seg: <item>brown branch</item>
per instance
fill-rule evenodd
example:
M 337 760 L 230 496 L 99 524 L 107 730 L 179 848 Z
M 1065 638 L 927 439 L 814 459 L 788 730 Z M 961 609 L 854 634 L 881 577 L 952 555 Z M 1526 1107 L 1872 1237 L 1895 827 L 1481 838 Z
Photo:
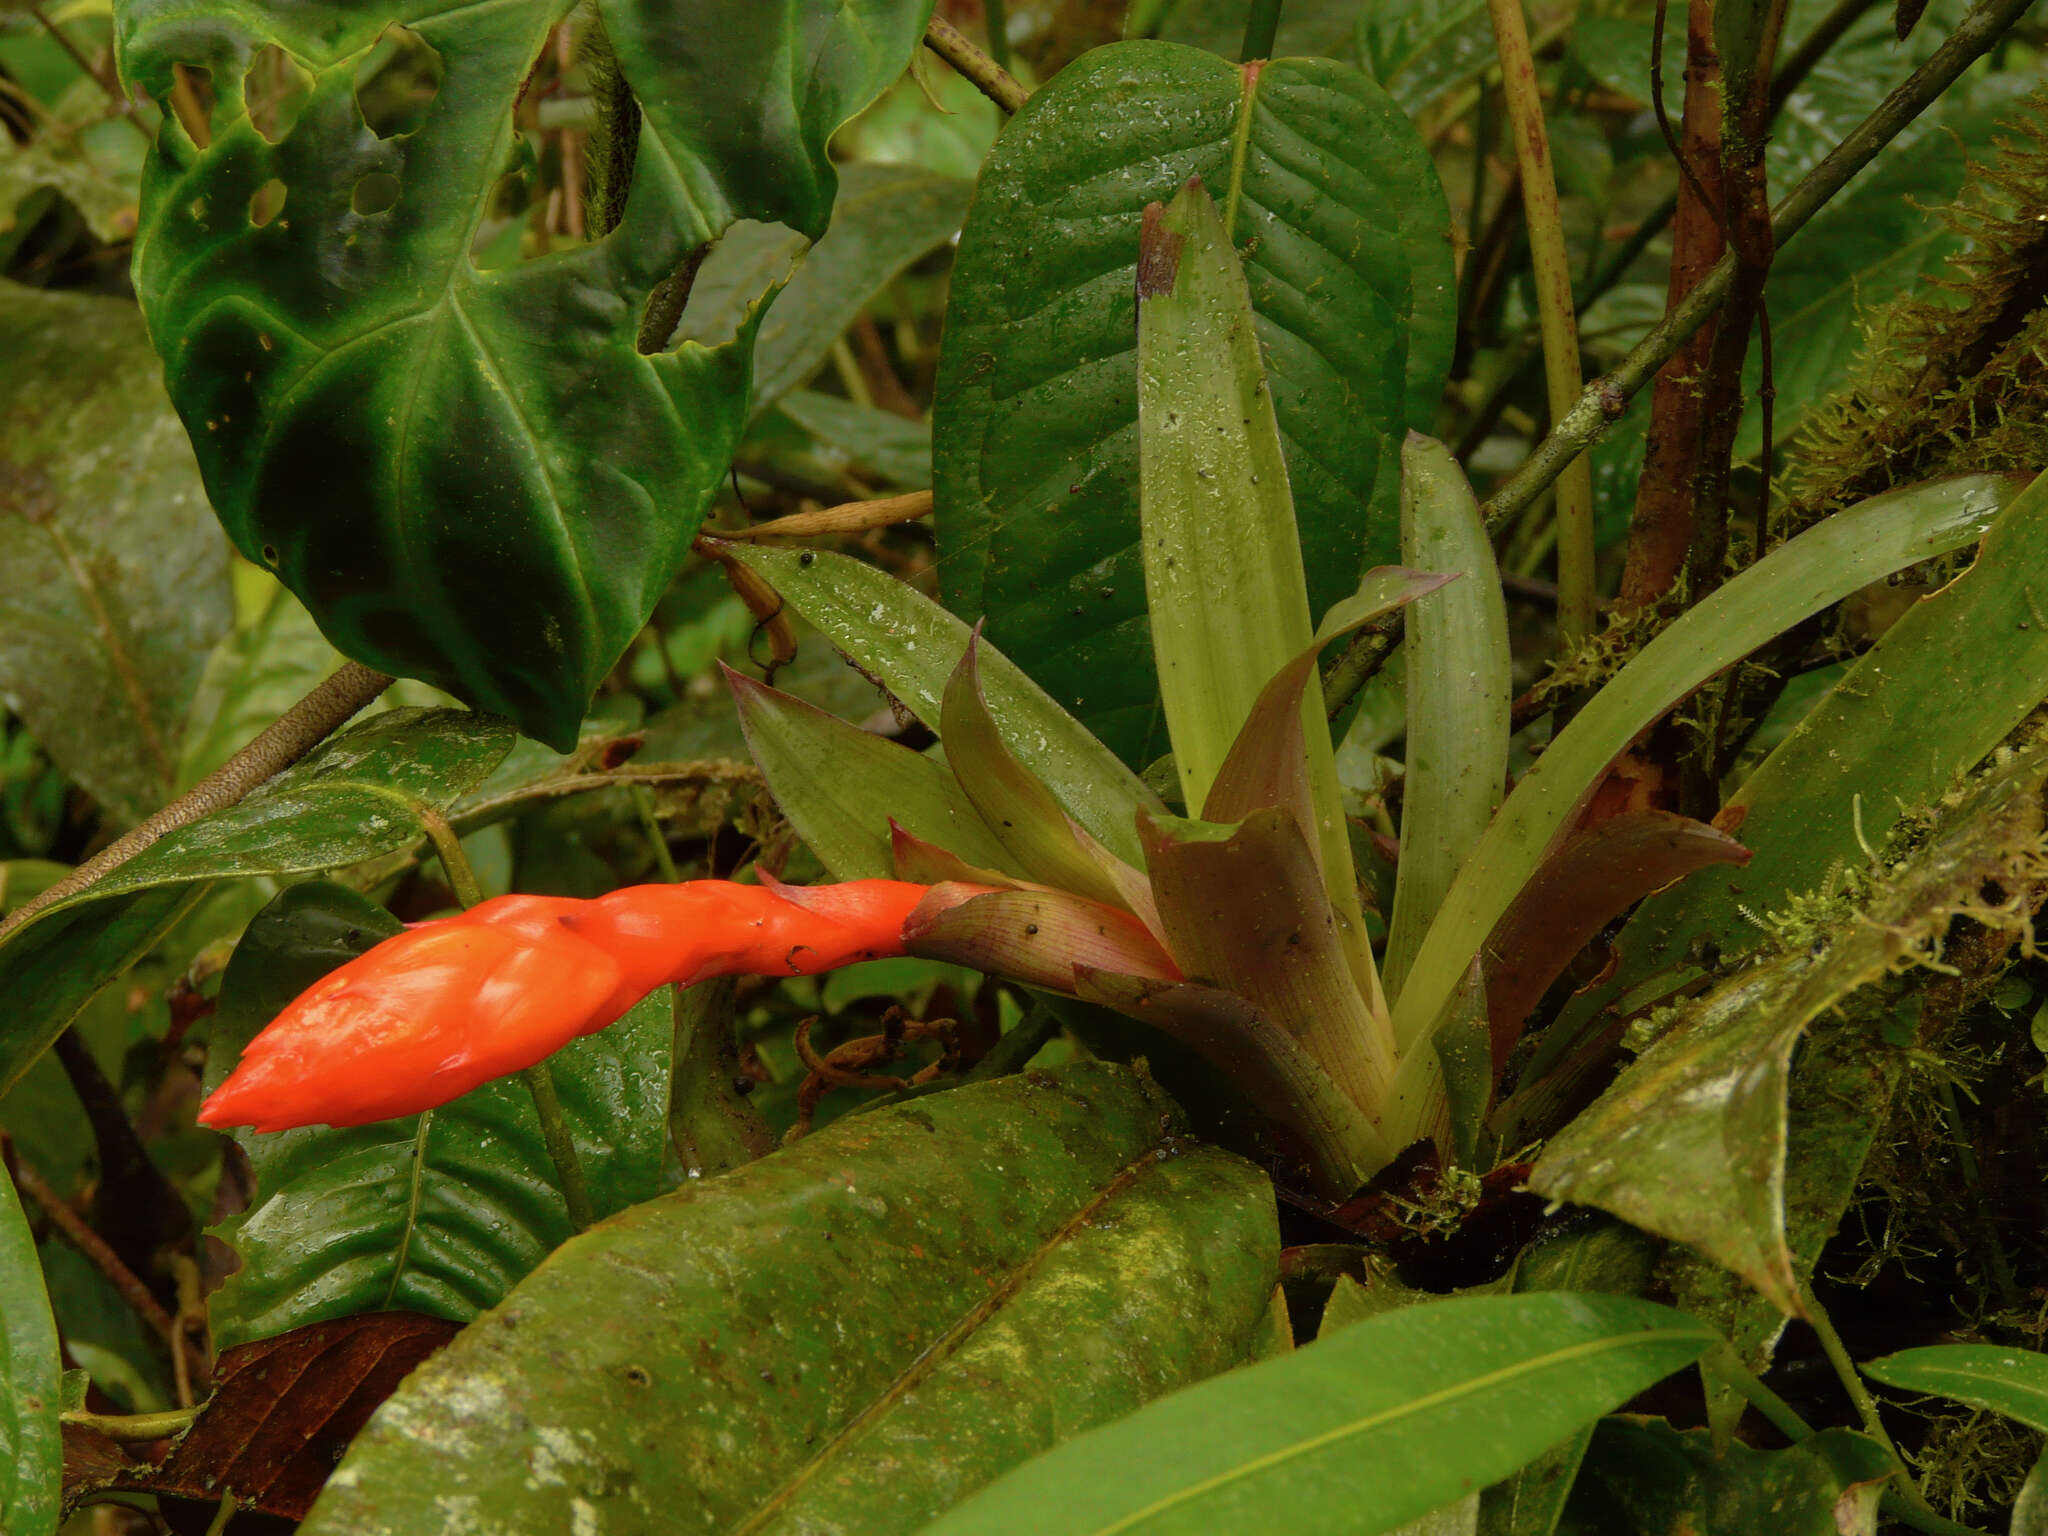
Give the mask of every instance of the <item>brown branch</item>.
M 807 537 L 868 531 L 929 517 L 933 510 L 933 492 L 926 490 L 885 498 L 844 503 L 812 511 L 797 513 L 736 530 L 717 530 L 714 537 L 719 540 L 747 542 L 780 537 Z
M 75 895 L 140 853 L 167 833 L 236 804 L 256 788 L 297 761 L 379 695 L 393 678 L 349 661 L 278 718 L 245 747 L 175 802 L 163 808 L 0 922 L 1 943 L 49 907 Z
M 929 21 L 923 44 L 943 59 L 1007 114 L 1013 114 L 1022 107 L 1029 93 L 1018 81 L 949 22 L 935 14 Z

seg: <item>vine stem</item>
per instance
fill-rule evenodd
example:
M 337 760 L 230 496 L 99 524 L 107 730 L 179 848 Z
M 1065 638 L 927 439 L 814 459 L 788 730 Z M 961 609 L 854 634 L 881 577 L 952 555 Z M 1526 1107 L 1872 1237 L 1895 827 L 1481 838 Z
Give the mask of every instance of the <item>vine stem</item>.
M 131 1443 L 155 1441 L 179 1433 L 192 1424 L 202 1410 L 197 1405 L 151 1413 L 127 1415 L 105 1415 L 81 1410 L 67 1411 L 60 1414 L 60 1422 L 93 1430 L 117 1441 Z
M 1586 388 L 1531 455 L 1499 486 L 1483 508 L 1489 529 L 1495 530 L 1527 508 L 1625 410 L 1627 403 L 1726 300 L 1739 263 L 1732 251 L 1611 371 Z M 1774 244 L 1781 247 L 1886 146 L 1998 40 L 2029 7 L 2033 0 L 1981 0 L 1937 51 L 1837 145 L 1778 205 L 1773 223 Z
M 47 908 L 82 891 L 168 833 L 238 803 L 257 787 L 293 764 L 382 693 L 394 679 L 350 661 L 297 702 L 238 753 L 188 791 L 0 921 L 0 943 Z
M 1581 389 L 1581 377 L 1571 274 L 1531 46 L 1521 0 L 1487 0 L 1502 70 L 1504 98 L 1514 139 L 1537 294 L 1549 405 L 1553 421 L 1562 421 L 1572 409 Z M 1581 450 L 1558 467 L 1556 509 L 1560 643 L 1567 649 L 1593 632 L 1595 609 L 1591 462 Z
M 523 1070 L 521 1075 L 534 1104 L 546 1150 L 554 1164 L 572 1228 L 579 1233 L 588 1229 L 596 1220 L 577 1151 L 556 1086 L 545 1060 Z M 429 807 L 417 806 L 417 812 L 461 906 L 468 910 L 483 899 L 481 887 L 458 837 L 445 818 Z
M 1022 107 L 1029 93 L 1004 67 L 976 46 L 950 22 L 935 14 L 929 21 L 923 44 L 943 59 L 1007 114 L 1013 114 Z

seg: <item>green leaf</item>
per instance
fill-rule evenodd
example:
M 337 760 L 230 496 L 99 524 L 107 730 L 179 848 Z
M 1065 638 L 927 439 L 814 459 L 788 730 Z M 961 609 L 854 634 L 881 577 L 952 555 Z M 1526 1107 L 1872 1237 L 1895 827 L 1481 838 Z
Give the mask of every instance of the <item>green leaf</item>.
M 1505 605 L 1490 540 L 1470 487 L 1447 447 L 1411 432 L 1402 450 L 1402 559 L 1413 568 L 1458 575 L 1461 579 L 1417 602 L 1407 619 L 1407 742 L 1397 885 L 1381 972 L 1389 995 L 1397 999 L 1417 951 L 1460 867 L 1493 816 L 1505 791 L 1513 687 Z
M 44 910 L 0 945 L 0 991 L 12 1004 L 0 1028 L 0 1093 L 13 1084 L 95 994 L 153 946 L 213 881 L 238 876 L 301 873 L 340 867 L 406 846 L 424 835 L 417 806 L 442 810 L 482 781 L 512 745 L 512 732 L 503 720 L 463 710 L 389 710 L 337 736 L 233 806 L 171 832 L 92 886 Z
M 522 154 L 512 108 L 571 0 L 452 7 L 401 0 L 366 6 L 323 0 L 286 10 L 247 0 L 192 13 L 174 0 L 135 0 L 116 19 L 121 77 L 167 103 L 176 65 L 207 71 L 214 103 L 208 144 L 196 145 L 169 110 L 147 169 L 135 255 L 135 282 L 217 511 L 243 553 L 278 572 L 346 653 L 513 715 L 529 733 L 566 750 L 595 685 L 645 621 L 723 476 L 744 417 L 755 310 L 730 340 L 640 352 L 648 295 L 739 218 L 783 223 L 814 239 L 825 232 L 837 180 L 825 150 L 830 134 L 898 76 L 925 26 L 923 0 L 769 8 L 722 0 L 687 19 L 646 0 L 605 0 L 596 11 L 641 114 L 619 226 L 583 247 L 486 271 L 469 254 L 480 209 Z M 403 124 L 366 122 L 357 80 L 392 25 L 434 83 Z M 253 53 L 273 42 L 312 77 L 310 100 L 276 144 L 249 117 L 242 84 Z M 250 204 L 272 180 L 284 184 L 283 208 L 259 225 Z M 772 112 L 762 107 L 765 61 L 779 58 Z M 396 200 L 363 213 L 368 190 Z
M 1639 733 L 1706 680 L 1774 635 L 1891 571 L 1966 545 L 1983 533 L 2014 492 L 2010 479 L 1966 475 L 1889 493 L 1852 507 L 1800 535 L 1749 567 L 1664 630 L 1574 718 L 1508 798 L 1463 865 L 1411 968 L 1409 982 L 1395 1006 L 1395 1035 L 1405 1048 L 1434 1024 L 1488 934 L 1614 759 Z
M 252 1205 L 211 1230 L 237 1253 L 241 1265 L 209 1300 L 209 1316 L 221 1348 L 326 1319 L 394 1307 L 466 1322 L 498 1301 L 572 1231 L 530 1095 L 522 1081 L 502 1078 L 420 1116 L 348 1128 L 310 1127 L 272 1135 L 235 1132 L 256 1178 Z M 656 992 L 603 1032 L 575 1041 L 549 1059 L 595 1209 L 601 1217 L 657 1195 L 667 1131 L 671 1005 L 666 989 Z M 389 914 L 344 887 L 313 881 L 289 888 L 252 921 L 224 976 L 207 1069 L 208 1089 L 227 1076 L 247 1042 L 307 986 L 402 928 Z
M 904 946 L 910 954 L 943 960 L 1064 993 L 1074 992 L 1077 967 L 1151 979 L 1179 979 L 1166 953 L 1134 917 L 1060 890 L 1012 889 L 980 894 L 934 912 L 919 908 L 903 925 Z
M 438 1530 L 458 1510 L 505 1532 L 728 1530 L 910 1532 L 1000 1472 L 1061 1439 L 1239 1362 L 1259 1328 L 1277 1272 L 1277 1237 L 1268 1182 L 1251 1166 L 1211 1149 L 1162 1147 L 1176 1120 L 1158 1091 L 1124 1069 L 1095 1064 L 997 1079 L 842 1120 L 782 1151 L 632 1210 L 577 1238 L 405 1384 L 357 1439 L 304 1527 L 308 1536 Z
M 1045 785 L 1012 755 L 986 703 L 979 664 L 983 648 L 978 637 L 971 642 L 948 682 L 942 702 L 940 732 L 949 768 L 990 831 L 1029 878 L 1104 903 L 1124 906 L 1126 883 L 1143 883 L 1134 870 L 1121 882 L 1109 872 L 1113 857 L 1073 822 Z
M 1972 902 L 1985 882 L 2016 879 L 2015 861 L 2029 857 L 2044 824 L 2038 790 L 2048 775 L 2048 741 L 2038 741 L 1991 770 L 1941 811 L 1928 837 L 1863 900 L 1843 900 L 1782 953 L 1740 972 L 1683 1008 L 1674 1026 L 1621 1075 L 1607 1093 L 1552 1140 L 1529 1176 L 1529 1187 L 1551 1198 L 1599 1206 L 1644 1229 L 1685 1242 L 1740 1276 L 1785 1314 L 1801 1311 L 1785 1226 L 1786 1095 L 1789 1057 L 1809 1023 L 1844 997 L 1911 959 L 1929 959 L 1956 911 Z
M 890 822 L 970 863 L 1022 875 L 1022 869 L 992 833 L 944 763 L 911 750 L 726 669 L 749 750 L 781 808 L 811 850 L 838 880 L 895 876 Z
M 0 696 L 70 778 L 89 791 L 116 824 L 139 821 L 172 798 L 187 710 L 208 653 L 233 620 L 226 545 L 214 527 L 184 433 L 163 398 L 141 323 L 127 304 L 107 297 L 49 293 L 8 284 L 0 292 L 0 354 L 9 359 L 0 388 Z
M 1396 0 L 1359 9 L 1356 26 L 1356 47 L 1367 70 L 1412 117 L 1428 107 L 1452 87 L 1478 75 L 1497 62 L 1497 52 L 1485 0 Z M 1592 28 L 1601 18 L 1586 15 L 1575 22 L 1574 36 Z
M 1878 1496 L 1896 1469 L 1887 1451 L 1873 1439 L 1842 1429 L 1827 1429 L 1783 1451 L 1757 1451 L 1740 1444 L 1719 1445 L 1708 1430 L 1679 1431 L 1662 1422 L 1612 1418 L 1600 1424 L 1558 1536 L 1812 1536 L 1874 1536 Z
M 1864 862 L 1864 847 L 1880 848 L 1907 807 L 1926 806 L 1997 745 L 2048 695 L 2048 625 L 2035 616 L 2038 574 L 2048 563 L 2048 481 L 2038 480 L 2014 500 L 1984 540 L 1976 562 L 1960 578 L 1913 604 L 1735 792 L 1728 809 L 1743 818 L 1736 832 L 1754 856 L 1736 880 L 1704 873 L 1644 902 L 1616 940 L 1622 959 L 1613 982 L 1575 1003 L 1552 1028 L 1529 1071 L 1537 1075 L 1564 1057 L 1599 1007 L 1683 962 L 1687 949 L 1702 939 L 1730 958 L 1755 946 L 1762 934 L 1744 913 L 1772 910 L 1794 894 L 1820 888 L 1836 865 Z
M 1447 369 L 1455 311 L 1443 191 L 1413 127 L 1383 91 L 1354 69 L 1325 59 L 1282 59 L 1247 74 L 1213 55 L 1173 44 L 1129 42 L 1098 49 L 1058 73 L 1007 126 L 986 164 L 958 251 L 935 408 L 935 488 L 944 598 L 965 617 L 987 616 L 989 636 L 1132 764 L 1146 765 L 1167 750 L 1144 623 L 1138 523 L 1137 371 L 1131 315 L 1141 211 L 1198 174 L 1224 207 L 1233 238 L 1241 243 L 1288 466 L 1314 613 L 1350 593 L 1364 569 L 1394 556 L 1394 452 L 1405 428 L 1430 423 Z
M 1942 1396 L 2005 1415 L 2037 1430 L 2048 1431 L 2048 1353 L 1982 1344 L 1954 1344 L 1903 1350 L 1863 1365 L 1860 1370 L 1874 1380 L 1900 1390 Z
M 1712 1332 L 1682 1315 L 1630 1298 L 1554 1294 L 1438 1300 L 1371 1317 L 1302 1349 L 1181 1393 L 1028 1465 L 932 1526 L 930 1536 L 1204 1533 L 1285 1528 L 1302 1536 L 1378 1536 L 1510 1473 L 1571 1430 L 1695 1359 L 1715 1340 Z
M 58 1422 L 61 1382 L 58 1338 L 35 1245 L 10 1177 L 0 1176 L 0 1292 L 9 1299 L 0 1313 L 0 1516 L 11 1536 L 52 1536 L 58 1525 L 62 1449 Z
M 798 389 L 782 396 L 775 410 L 814 439 L 813 458 L 837 474 L 855 473 L 867 480 L 903 490 L 928 489 L 931 483 L 931 431 L 929 423 L 811 390 Z
M 947 683 L 968 648 L 971 627 L 905 584 L 865 563 L 832 553 L 729 544 L 722 551 L 762 575 L 800 615 L 928 725 L 938 728 Z M 983 690 L 1010 752 L 1048 786 L 1073 818 L 1126 863 L 1142 864 L 1134 817 L 1140 808 L 1163 809 L 1158 799 L 1122 762 L 997 648 L 984 645 L 981 663 Z
M 752 401 L 756 415 L 807 381 L 860 311 L 903 270 L 957 234 L 967 207 L 972 185 L 954 177 L 935 175 L 914 165 L 856 164 L 843 167 L 839 192 L 825 236 L 807 254 L 757 331 Z

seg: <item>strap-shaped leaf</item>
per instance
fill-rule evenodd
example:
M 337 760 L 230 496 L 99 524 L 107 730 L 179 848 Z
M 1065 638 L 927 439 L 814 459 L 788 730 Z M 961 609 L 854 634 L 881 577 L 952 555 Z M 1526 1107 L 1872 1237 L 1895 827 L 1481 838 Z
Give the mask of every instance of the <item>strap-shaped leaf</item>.
M 1167 749 L 1147 641 L 1138 533 L 1137 375 L 1131 301 L 1142 209 L 1199 174 L 1218 202 L 1244 258 L 1298 515 L 1314 613 L 1350 593 L 1363 569 L 1395 556 L 1394 455 L 1404 429 L 1430 423 L 1448 366 L 1455 308 L 1444 198 L 1428 155 L 1406 115 L 1366 76 L 1333 60 L 1294 58 L 1237 67 L 1200 48 L 1132 41 L 1098 49 L 1058 73 L 1008 125 L 986 163 L 960 244 L 934 411 L 934 486 L 945 600 L 965 617 L 987 616 L 990 637 L 1132 764 L 1146 765 Z
M 135 255 L 136 287 L 216 509 L 243 553 L 280 573 L 342 650 L 369 664 L 436 682 L 566 751 L 595 684 L 643 622 L 693 534 L 743 423 L 755 310 L 729 342 L 642 354 L 638 347 L 648 295 L 739 217 L 782 222 L 815 239 L 825 228 L 835 188 L 825 140 L 899 74 L 922 32 L 929 0 L 798 1 L 774 8 L 728 0 L 678 7 L 647 0 L 605 0 L 596 10 L 642 115 L 618 225 L 591 245 L 487 271 L 469 253 L 497 182 L 521 154 L 512 114 L 525 80 L 573 0 L 512 0 L 450 6 L 426 0 L 315 0 L 286 8 L 245 0 L 195 8 L 178 0 L 135 0 L 116 15 L 122 75 L 168 105 L 179 70 L 205 72 L 214 109 L 199 143 L 170 109 L 147 169 Z M 357 77 L 392 25 L 439 70 L 439 87 L 411 126 L 366 122 Z M 310 99 L 273 144 L 248 113 L 243 84 L 254 54 L 273 43 L 311 77 Z
M 49 1536 L 59 1524 L 59 1484 L 63 1458 L 58 1419 L 61 1364 L 58 1339 L 36 1246 L 10 1177 L 0 1178 L 0 1284 L 9 1300 L 0 1318 L 0 1512 L 19 1536 Z
M 1872 1379 L 1904 1391 L 1937 1394 L 2005 1415 L 2038 1430 L 2048 1430 L 2048 1356 L 2036 1351 L 1984 1344 L 1951 1344 L 1908 1349 L 1884 1357 L 1860 1367 Z
M 725 668 L 750 752 L 782 809 L 807 844 L 838 880 L 887 877 L 896 873 L 892 834 L 895 824 L 973 866 L 986 866 L 1016 877 L 1025 873 L 992 833 L 944 764 L 861 729 L 804 702 Z

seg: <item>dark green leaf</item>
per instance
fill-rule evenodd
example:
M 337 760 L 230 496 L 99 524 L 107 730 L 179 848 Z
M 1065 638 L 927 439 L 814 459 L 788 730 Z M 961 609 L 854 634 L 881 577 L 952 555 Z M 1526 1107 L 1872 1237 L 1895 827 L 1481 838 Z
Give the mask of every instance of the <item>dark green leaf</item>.
M 339 867 L 406 846 L 424 834 L 415 807 L 442 809 L 482 781 L 510 747 L 513 733 L 500 718 L 463 711 L 403 709 L 385 712 L 328 741 L 298 764 L 229 808 L 169 833 L 91 887 L 46 909 L 0 946 L 0 991 L 12 1004 L 0 1027 L 0 1091 L 11 1085 L 97 992 L 148 950 L 213 881 L 237 876 L 300 873 Z
M 517 718 L 529 733 L 567 749 L 594 686 L 645 620 L 724 474 L 743 421 L 755 309 L 731 339 L 644 354 L 637 347 L 649 294 L 738 218 L 783 223 L 814 239 L 825 232 L 837 180 L 824 149 L 831 133 L 896 78 L 921 34 L 928 6 L 913 0 L 766 8 L 733 0 L 679 14 L 644 0 L 606 0 L 596 10 L 642 116 L 619 226 L 587 246 L 485 271 L 469 255 L 480 208 L 521 154 L 512 108 L 571 0 L 449 7 L 413 0 L 278 7 L 242 0 L 193 13 L 171 0 L 137 0 L 118 14 L 121 77 L 167 103 L 177 65 L 206 71 L 214 103 L 208 144 L 196 146 L 170 110 L 148 167 L 135 280 L 216 508 L 243 553 L 278 572 L 345 651 L 386 670 L 416 675 Z M 312 76 L 311 99 L 275 144 L 248 114 L 243 80 L 255 51 L 274 42 Z M 422 86 L 406 104 L 406 121 L 367 123 L 357 77 L 392 25 L 412 48 Z M 767 111 L 758 72 L 733 61 L 784 59 Z M 258 224 L 251 203 L 273 181 L 283 184 L 283 207 Z M 356 211 L 372 178 L 396 200 L 372 213 Z
M 40 1260 L 10 1177 L 0 1170 L 0 1291 L 7 1303 L 0 1311 L 0 1521 L 12 1536 L 50 1536 L 57 1529 L 62 1452 L 58 1422 L 61 1371 L 57 1332 L 51 1313 Z
M 1554 1294 L 1438 1300 L 1363 1320 L 1300 1350 L 1181 1393 L 1043 1458 L 993 1487 L 934 1526 L 930 1536 L 1202 1533 L 1283 1529 L 1301 1536 L 1378 1536 L 1506 1475 L 1569 1431 L 1695 1359 L 1714 1340 L 1711 1331 L 1677 1313 L 1630 1298 Z
M 1137 389 L 1132 300 L 1141 210 L 1200 174 L 1241 243 L 1288 465 L 1315 613 L 1351 591 L 1363 569 L 1394 556 L 1394 452 L 1405 428 L 1429 423 L 1447 366 L 1454 310 L 1445 207 L 1432 165 L 1401 110 L 1357 70 L 1325 60 L 1285 59 L 1260 68 L 1252 90 L 1239 70 L 1211 54 L 1164 43 L 1124 43 L 1096 50 L 1060 73 L 1010 122 L 987 163 L 960 244 L 935 409 L 935 490 L 945 598 L 962 615 L 987 615 L 990 637 L 1132 764 L 1145 765 L 1167 749 L 1149 658 L 1138 542 Z
M 842 1120 L 790 1148 L 626 1213 L 573 1241 L 403 1387 L 351 1448 L 304 1530 L 360 1536 L 437 1529 L 457 1510 L 506 1533 L 600 1529 L 615 1536 L 692 1530 L 909 1533 L 983 1483 L 1050 1444 L 1241 1361 L 1262 1320 L 1277 1271 L 1277 1238 L 1267 1180 L 1247 1165 L 1213 1150 L 1160 1151 L 1174 1115 L 1158 1092 L 1123 1069 L 1093 1065 L 999 1079 Z
M 1394 0 L 1359 8 L 1356 26 L 1356 50 L 1365 68 L 1411 116 L 1434 103 L 1449 88 L 1482 73 L 1498 59 L 1485 0 Z M 1575 31 L 1590 29 L 1599 18 L 1588 16 L 1577 19 Z
M 1904 1391 L 1939 1395 L 2002 1414 L 2038 1430 L 2048 1431 L 2048 1356 L 2035 1351 L 1981 1344 L 1955 1344 L 1910 1349 L 1892 1354 L 1860 1367 L 1871 1379 Z
M 1878 1496 L 1895 1467 L 1885 1449 L 1867 1437 L 1842 1429 L 1828 1429 L 1783 1451 L 1758 1452 L 1740 1444 L 1717 1445 L 1709 1430 L 1676 1431 L 1663 1422 L 1614 1418 L 1599 1425 L 1558 1536 L 1792 1536 L 1874 1536 Z
M 776 408 L 780 415 L 810 435 L 816 441 L 812 457 L 841 474 L 853 472 L 868 481 L 904 490 L 927 489 L 931 483 L 931 431 L 929 423 L 815 391 L 799 389 L 783 395 Z
M 41 292 L 8 284 L 0 293 L 0 355 L 8 359 L 0 385 L 0 696 L 71 778 L 95 797 L 115 823 L 137 822 L 173 797 L 186 716 L 206 655 L 232 623 L 227 547 L 213 524 L 184 433 L 164 400 L 143 326 L 129 305 L 109 298 Z
M 2013 880 L 2013 860 L 2029 856 L 2043 825 L 2038 790 L 2048 771 L 2048 747 L 2038 742 L 1987 773 L 1942 812 L 1925 842 L 1890 870 L 1865 901 L 1843 901 L 1796 944 L 1684 1005 L 1677 1021 L 1597 1102 L 1552 1140 L 1529 1177 L 1530 1188 L 1549 1197 L 1599 1206 L 1646 1230 L 1687 1242 L 1742 1277 L 1785 1314 L 1800 1311 L 1785 1226 L 1784 1191 L 1787 1074 L 1791 1053 L 1808 1024 L 1837 1001 L 1909 959 L 1927 959 L 1957 909 L 1971 901 L 1987 880 Z
M 224 1347 L 334 1317 L 394 1307 L 465 1322 L 493 1304 L 572 1231 L 530 1095 L 522 1081 L 503 1078 L 419 1116 L 348 1128 L 311 1127 L 272 1135 L 236 1132 L 254 1171 L 256 1190 L 251 1207 L 212 1230 L 237 1253 L 241 1265 L 209 1300 L 215 1342 Z M 663 989 L 600 1033 L 575 1041 L 549 1059 L 594 1206 L 601 1217 L 656 1195 L 667 1133 L 671 1009 Z M 224 980 L 208 1064 L 208 1087 L 225 1077 L 248 1040 L 307 986 L 401 928 L 386 912 L 342 887 L 314 881 L 287 889 L 249 925 Z
M 300 602 L 268 577 L 243 566 L 237 574 L 238 587 L 245 573 L 271 586 L 268 594 L 258 599 L 254 611 L 217 645 L 205 665 L 192 703 L 179 763 L 177 789 L 182 792 L 221 765 L 331 673 L 344 660 L 324 638 Z

